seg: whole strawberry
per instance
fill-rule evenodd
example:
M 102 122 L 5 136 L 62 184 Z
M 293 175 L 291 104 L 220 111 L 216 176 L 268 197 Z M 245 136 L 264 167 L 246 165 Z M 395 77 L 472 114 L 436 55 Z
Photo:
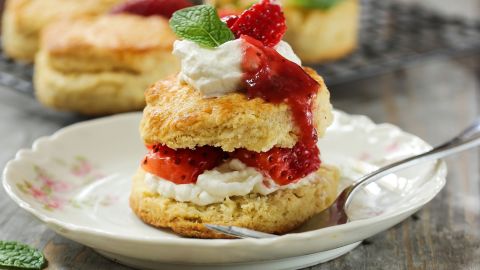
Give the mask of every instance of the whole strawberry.
M 269 0 L 264 0 L 254 5 L 242 13 L 230 28 L 237 38 L 243 35 L 247 35 L 261 41 L 266 46 L 273 47 L 279 43 L 287 29 L 284 15 L 279 5 L 273 3 Z
M 113 14 L 125 13 L 129 13 L 144 16 L 152 16 L 157 15 L 165 17 L 170 18 L 175 11 L 188 7 L 192 6 L 192 3 L 186 0 L 129 0 L 113 8 L 110 13 Z
M 238 19 L 238 15 L 227 15 L 225 16 L 221 16 L 221 18 L 222 22 L 224 22 L 230 29 L 233 26 Z

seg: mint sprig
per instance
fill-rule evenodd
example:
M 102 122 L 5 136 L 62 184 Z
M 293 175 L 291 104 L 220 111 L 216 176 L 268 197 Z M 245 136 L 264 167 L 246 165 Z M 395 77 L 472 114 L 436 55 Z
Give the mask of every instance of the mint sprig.
M 232 32 L 225 23 L 222 22 L 219 17 L 217 12 L 214 7 L 207 5 L 201 5 L 187 8 L 178 11 L 174 13 L 170 20 L 170 26 L 177 35 L 181 38 L 193 41 L 203 47 L 212 48 L 219 46 L 222 44 L 235 38 Z
M 15 242 L 0 241 L 0 269 L 22 269 L 41 270 L 45 266 L 46 262 L 45 258 L 41 252 L 36 249 L 31 247 L 27 245 Z
M 331 8 L 336 5 L 343 0 L 287 0 L 287 4 L 293 6 L 295 6 L 310 9 L 316 9 L 327 10 Z

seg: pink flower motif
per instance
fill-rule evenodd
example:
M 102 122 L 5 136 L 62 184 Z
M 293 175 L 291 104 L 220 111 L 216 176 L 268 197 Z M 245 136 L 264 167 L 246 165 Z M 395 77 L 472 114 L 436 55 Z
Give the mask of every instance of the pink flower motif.
M 40 166 L 34 165 L 33 168 L 37 176 L 32 181 L 25 180 L 23 184 L 18 184 L 19 189 L 28 194 L 39 203 L 48 211 L 57 210 L 61 209 L 68 201 L 64 197 L 66 192 L 70 191 L 76 187 L 76 182 L 60 181 L 54 177 Z M 79 177 L 83 177 L 83 181 L 88 183 L 89 181 L 101 179 L 106 175 L 96 170 L 92 164 L 82 157 L 77 157 L 71 167 L 66 164 L 68 163 L 59 163 L 62 165 L 68 166 L 72 175 Z M 107 206 L 112 204 L 118 200 L 118 197 L 114 196 L 107 196 L 103 202 Z
M 39 175 L 39 179 L 41 180 L 43 184 L 51 188 L 56 184 L 55 180 L 52 179 L 47 176 L 43 175 Z
M 387 146 L 386 151 L 387 153 L 391 153 L 397 151 L 398 147 L 399 147 L 398 142 L 393 142 L 393 143 Z
M 58 209 L 62 207 L 63 203 L 60 199 L 56 198 L 53 198 L 47 202 L 46 205 L 49 208 L 54 209 Z
M 39 175 L 39 179 L 42 183 L 43 185 L 56 192 L 63 192 L 67 191 L 71 188 L 69 183 L 68 185 L 68 183 L 55 180 L 46 175 L 43 174 Z
M 32 186 L 30 189 L 31 194 L 35 199 L 43 201 L 45 199 L 46 195 L 43 191 L 37 188 Z
M 370 159 L 371 157 L 371 155 L 369 153 L 365 152 L 364 152 L 357 158 L 362 161 L 366 161 Z
M 80 164 L 79 165 L 72 168 L 72 174 L 76 176 L 81 177 L 85 176 L 92 172 L 92 165 L 87 162 L 83 160 L 82 160 Z
M 52 187 L 52 189 L 56 192 L 65 192 L 70 190 L 71 189 L 71 185 L 69 183 L 65 182 L 56 182 Z

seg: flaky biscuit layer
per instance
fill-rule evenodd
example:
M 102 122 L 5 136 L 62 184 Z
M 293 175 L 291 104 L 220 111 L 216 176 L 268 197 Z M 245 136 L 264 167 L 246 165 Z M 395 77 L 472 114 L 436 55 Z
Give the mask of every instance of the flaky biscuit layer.
M 175 37 L 168 25 L 167 19 L 156 16 L 147 18 L 133 15 L 107 15 L 101 17 L 72 20 L 61 20 L 53 23 L 45 29 L 42 38 L 41 49 L 37 56 L 34 81 L 36 94 L 39 100 L 48 107 L 90 115 L 102 115 L 143 109 L 145 105 L 144 96 L 145 89 L 154 82 L 179 71 L 179 60 L 172 55 L 171 51 Z
M 39 38 L 41 30 L 46 26 L 52 22 L 62 18 L 77 18 L 87 16 L 97 16 L 105 13 L 115 5 L 125 0 L 27 0 L 7 0 L 2 25 L 2 39 L 4 51 L 10 56 L 16 59 L 32 61 L 38 49 Z
M 142 73 L 149 72 L 153 69 L 158 68 L 158 62 L 162 60 L 159 55 L 171 54 L 176 36 L 170 28 L 167 19 L 158 16 L 145 17 L 125 14 L 107 15 L 95 18 L 85 18 L 73 20 L 61 20 L 53 23 L 44 30 L 41 40 L 41 50 L 49 55 L 49 62 L 52 67 L 63 72 L 94 72 L 111 70 L 116 71 L 122 70 L 132 73 Z
M 268 195 L 250 194 L 246 196 L 234 196 L 221 203 L 217 203 L 205 206 L 201 206 L 186 202 L 179 202 L 150 192 L 144 181 L 145 172 L 140 169 L 134 177 L 130 199 L 130 205 L 135 214 L 146 223 L 156 227 L 169 228 L 182 236 L 200 238 L 229 238 L 223 234 L 215 233 L 204 227 L 204 224 L 213 224 L 238 226 L 275 234 L 281 234 L 286 233 L 298 227 L 315 214 L 320 212 L 329 206 L 336 197 L 339 179 L 339 174 L 336 168 L 328 166 L 322 166 L 316 173 L 318 177 L 317 181 L 311 184 L 294 189 L 288 189 L 280 190 Z
M 217 98 L 207 98 L 187 84 L 180 82 L 175 76 L 168 79 L 159 81 L 147 90 L 146 95 L 147 104 L 141 124 L 141 134 L 146 144 L 163 144 L 175 149 L 180 148 L 193 148 L 197 146 L 208 145 L 221 147 L 225 151 L 230 152 L 237 148 L 244 148 L 258 152 L 266 151 L 275 146 L 282 147 L 291 147 L 297 142 L 300 131 L 296 125 L 288 104 L 277 104 L 269 103 L 259 98 L 249 99 L 242 93 L 230 93 Z M 320 138 L 323 134 L 332 121 L 332 107 L 330 103 L 330 94 L 321 77 L 314 70 L 306 68 L 307 73 L 319 83 L 320 87 L 313 106 L 313 122 Z

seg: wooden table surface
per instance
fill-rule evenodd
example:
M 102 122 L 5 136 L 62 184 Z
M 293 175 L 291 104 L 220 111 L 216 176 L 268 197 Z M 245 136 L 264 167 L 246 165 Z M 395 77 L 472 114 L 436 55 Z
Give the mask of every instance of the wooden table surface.
M 474 149 L 447 159 L 449 172 L 446 186 L 439 195 L 416 214 L 398 225 L 363 242 L 358 248 L 336 260 L 311 268 L 320 270 L 327 269 L 480 269 L 480 182 L 479 149 Z M 350 113 L 367 115 L 377 122 L 389 122 L 399 126 L 406 131 L 418 135 L 431 144 L 437 144 L 453 136 L 480 114 L 480 55 L 472 53 L 452 58 L 441 58 L 431 59 L 392 73 L 331 88 L 334 107 Z M 20 241 L 34 245 L 44 252 L 49 262 L 49 269 L 130 269 L 105 259 L 88 248 L 59 236 L 13 203 L 0 187 L 0 239 Z M 20 148 L 29 147 L 36 138 L 50 134 L 62 127 L 82 119 L 72 115 L 50 111 L 43 108 L 32 99 L 4 88 L 0 88 L 0 169 Z M 465 13 L 472 14 L 472 7 L 480 7 L 479 0 L 464 0 L 456 2 L 460 6 L 463 2 Z M 425 1 L 446 4 L 451 1 Z

